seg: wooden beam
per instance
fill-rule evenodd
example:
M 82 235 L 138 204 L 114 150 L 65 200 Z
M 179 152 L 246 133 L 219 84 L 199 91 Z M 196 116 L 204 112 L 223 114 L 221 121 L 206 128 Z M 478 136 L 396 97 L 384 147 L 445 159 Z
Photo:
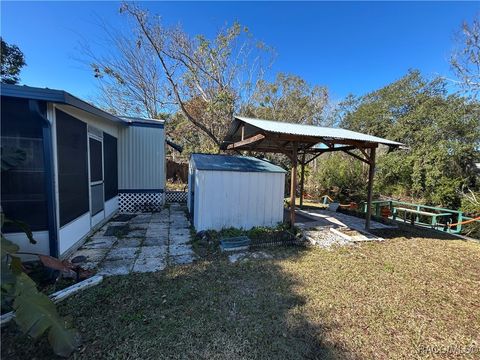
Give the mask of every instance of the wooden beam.
M 362 157 L 351 152 L 347 150 L 341 150 L 345 153 L 365 163 L 370 164 L 370 160 L 368 159 L 362 158 Z
M 229 150 L 242 147 L 262 140 L 265 139 L 265 135 L 261 134 L 258 134 L 251 137 L 245 139 L 228 145 L 227 148 Z M 249 149 L 244 149 L 247 150 Z
M 295 224 L 295 208 L 296 194 L 297 172 L 297 143 L 295 142 L 291 145 L 293 145 L 292 156 L 291 178 L 290 201 L 290 223 L 291 229 L 293 229 Z
M 373 194 L 373 186 L 375 167 L 375 159 L 376 149 L 371 147 L 369 156 L 370 160 L 368 180 L 367 203 L 366 219 L 365 224 L 365 228 L 368 232 L 370 230 L 371 214 L 372 213 L 371 206 Z
M 300 143 L 315 144 L 323 141 L 323 137 L 316 137 L 301 135 L 278 133 L 266 132 L 268 138 L 273 140 L 286 141 L 290 141 Z
M 305 151 L 302 155 L 301 166 L 301 173 L 300 192 L 300 209 L 303 209 L 303 204 L 304 188 L 305 170 L 305 155 L 306 157 Z
M 340 147 L 323 149 L 313 149 L 311 148 L 306 150 L 310 153 L 321 153 L 338 151 L 349 150 L 354 150 L 358 148 L 355 146 L 344 146 Z
M 371 161 L 370 156 L 365 149 L 361 148 L 359 148 L 359 149 L 368 161 L 370 163 Z
M 356 147 L 357 148 L 376 148 L 378 147 L 378 143 L 374 143 L 357 140 L 341 139 L 332 139 L 330 138 L 327 140 L 322 139 L 321 141 L 327 141 L 331 143 L 332 144 L 336 144 L 351 145 Z
M 317 158 L 324 153 L 322 151 L 321 153 L 317 153 L 311 158 L 304 163 L 307 164 L 308 164 Z

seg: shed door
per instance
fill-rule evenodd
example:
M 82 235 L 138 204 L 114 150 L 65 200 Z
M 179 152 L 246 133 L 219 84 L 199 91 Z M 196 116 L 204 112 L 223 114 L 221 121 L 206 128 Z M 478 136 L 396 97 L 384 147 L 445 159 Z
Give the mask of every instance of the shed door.
M 104 219 L 104 187 L 103 164 L 103 139 L 89 135 L 89 157 L 90 179 L 90 205 L 92 221 L 92 227 Z

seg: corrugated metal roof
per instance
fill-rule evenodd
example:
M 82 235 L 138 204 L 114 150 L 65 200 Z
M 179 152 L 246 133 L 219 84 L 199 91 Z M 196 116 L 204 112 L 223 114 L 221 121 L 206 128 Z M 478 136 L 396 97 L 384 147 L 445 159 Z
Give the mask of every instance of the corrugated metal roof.
M 236 119 L 268 132 L 295 135 L 317 137 L 348 140 L 355 140 L 383 144 L 393 146 L 401 146 L 404 144 L 401 143 L 378 137 L 339 128 L 332 128 L 292 123 L 259 119 L 249 118 L 239 116 L 235 116 Z M 234 134 L 229 133 L 230 136 Z
M 190 156 L 198 170 L 228 171 L 247 172 L 261 172 L 282 173 L 287 172 L 282 168 L 267 161 L 252 157 L 246 156 L 237 156 L 217 154 L 193 154 Z

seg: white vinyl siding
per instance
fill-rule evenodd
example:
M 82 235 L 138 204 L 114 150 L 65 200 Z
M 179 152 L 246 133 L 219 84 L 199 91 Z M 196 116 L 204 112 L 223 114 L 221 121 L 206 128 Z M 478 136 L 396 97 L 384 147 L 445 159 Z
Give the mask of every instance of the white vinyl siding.
M 119 159 L 119 182 L 118 186 L 120 190 L 157 189 L 164 189 L 165 185 L 165 142 L 164 129 L 152 127 L 131 126 L 120 129 L 119 146 L 119 151 L 118 155 Z
M 231 227 L 247 229 L 257 226 L 274 226 L 283 221 L 283 202 L 285 173 L 223 171 L 191 170 L 195 171 L 194 206 L 194 226 L 197 231 L 211 229 L 218 230 Z

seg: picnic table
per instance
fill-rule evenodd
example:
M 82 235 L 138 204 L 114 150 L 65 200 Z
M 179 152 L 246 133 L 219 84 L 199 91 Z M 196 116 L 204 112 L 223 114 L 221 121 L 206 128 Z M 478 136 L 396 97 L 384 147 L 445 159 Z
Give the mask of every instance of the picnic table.
M 437 213 L 418 210 L 409 208 L 401 207 L 395 207 L 393 213 L 393 219 L 395 220 L 399 212 L 403 212 L 403 219 L 405 223 L 407 220 L 407 214 L 410 214 L 410 221 L 413 226 L 415 222 L 419 222 L 419 216 L 427 216 L 431 218 L 430 226 L 434 229 L 437 225 L 437 218 L 443 216 L 451 216 L 451 213 Z

